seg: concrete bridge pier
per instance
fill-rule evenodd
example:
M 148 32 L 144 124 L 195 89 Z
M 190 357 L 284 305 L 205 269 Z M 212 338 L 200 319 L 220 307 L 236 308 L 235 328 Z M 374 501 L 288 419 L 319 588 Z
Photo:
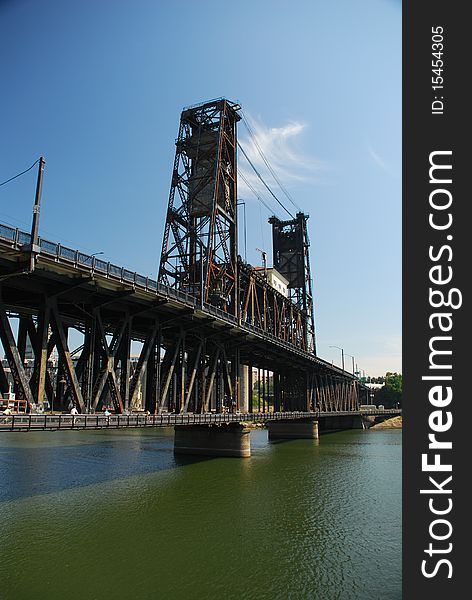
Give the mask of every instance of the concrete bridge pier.
M 362 418 L 360 415 L 343 415 L 339 416 L 333 415 L 331 416 L 325 416 L 320 418 L 320 433 L 324 433 L 352 429 L 364 429 Z
M 277 421 L 269 421 L 267 425 L 268 427 L 268 436 L 270 440 L 305 439 L 312 439 L 318 442 L 319 440 L 318 425 L 318 420 L 314 419 L 293 419 L 295 420 Z
M 243 412 L 247 412 L 249 409 L 249 398 L 252 391 L 252 384 L 251 373 L 248 366 L 241 364 L 240 367 L 240 398 L 239 400 L 240 404 L 239 409 Z
M 174 454 L 184 454 L 214 456 L 239 457 L 250 457 L 251 453 L 250 436 L 250 429 L 242 423 L 236 423 L 200 425 L 179 425 L 174 427 Z

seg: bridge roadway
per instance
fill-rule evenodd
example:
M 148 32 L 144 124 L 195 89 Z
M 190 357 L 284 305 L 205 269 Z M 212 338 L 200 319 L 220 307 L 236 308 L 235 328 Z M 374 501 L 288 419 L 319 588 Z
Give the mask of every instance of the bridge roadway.
M 210 304 L 200 305 L 194 297 L 159 283 L 153 279 L 54 242 L 39 238 L 37 259 L 35 271 L 29 272 L 27 265 L 30 255 L 28 248 L 31 241 L 31 234 L 0 223 L 0 281 L 16 284 L 17 292 L 15 300 L 19 294 L 19 290 L 38 292 L 42 291 L 54 295 L 59 294 L 66 299 L 68 290 L 74 292 L 76 304 L 81 300 L 87 290 L 96 298 L 99 293 L 108 296 L 107 306 L 114 303 L 118 307 L 131 302 L 141 307 L 140 313 L 153 312 L 163 316 L 172 315 L 181 319 L 189 316 L 201 319 L 207 318 L 214 328 L 223 325 L 228 335 L 235 335 L 235 329 L 254 342 L 261 340 L 275 347 L 282 348 L 288 353 L 318 366 L 322 369 L 340 375 L 350 377 L 349 373 L 294 345 L 281 340 L 274 335 L 239 319 Z M 23 275 L 24 284 L 10 280 Z M 79 322 L 84 319 L 79 310 L 75 315 Z M 4 297 L 4 301 L 8 302 L 8 292 Z M 61 284 L 68 286 L 63 289 Z M 144 331 L 142 337 L 143 341 L 145 337 Z
M 73 304 L 78 305 L 86 293 L 93 296 L 96 303 L 98 294 L 108 297 L 101 300 L 109 306 L 113 304 L 123 309 L 123 304 L 133 303 L 135 309 L 140 306 L 139 316 L 150 312 L 166 317 L 173 316 L 180 319 L 191 317 L 201 320 L 205 319 L 214 327 L 223 327 L 227 335 L 241 335 L 254 342 L 263 341 L 265 349 L 268 345 L 284 350 L 290 355 L 316 365 L 321 369 L 346 377 L 352 377 L 349 373 L 294 345 L 283 341 L 274 335 L 239 319 L 210 304 L 201 304 L 192 296 L 159 283 L 151 278 L 59 244 L 39 237 L 35 271 L 30 272 L 27 266 L 30 255 L 29 249 L 31 234 L 0 223 L 0 284 L 16 284 L 16 295 L 11 295 L 11 301 L 21 301 L 21 290 L 25 293 L 45 292 L 52 295 L 60 295 L 67 300 L 68 291 L 74 292 L 74 302 L 70 302 L 69 312 L 79 321 L 83 321 L 83 311 L 73 309 Z M 4 302 L 8 304 L 9 294 L 4 292 Z M 13 280 L 21 276 L 23 282 Z M 143 341 L 146 335 L 142 332 Z
M 166 427 L 186 425 L 223 425 L 233 423 L 249 423 L 292 420 L 318 420 L 334 416 L 341 417 L 381 416 L 390 417 L 401 415 L 401 409 L 371 409 L 373 410 L 327 412 L 323 411 L 305 412 L 293 411 L 289 412 L 243 413 L 208 413 L 198 414 L 194 413 L 149 415 L 141 414 L 119 415 L 88 414 L 82 415 L 58 414 L 46 415 L 28 414 L 0 415 L 0 431 L 28 431 L 39 430 L 43 431 L 101 429 L 116 429 L 154 427 Z

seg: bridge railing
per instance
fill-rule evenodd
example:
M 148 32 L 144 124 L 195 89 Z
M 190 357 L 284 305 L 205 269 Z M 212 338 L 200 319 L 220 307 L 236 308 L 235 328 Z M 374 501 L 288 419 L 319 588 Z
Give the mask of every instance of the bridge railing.
M 191 306 L 197 306 L 197 299 L 193 296 L 160 283 L 153 279 L 109 262 L 104 261 L 96 257 L 40 237 L 38 242 L 41 252 L 58 260 L 64 261 L 75 267 L 85 267 L 93 273 L 97 272 L 108 278 L 117 280 L 124 283 L 129 283 L 152 293 L 159 293 L 167 297 L 172 298 Z M 0 223 L 0 238 L 10 242 L 19 249 L 31 243 L 31 235 L 18 229 Z M 237 318 L 213 306 L 204 304 L 205 310 L 225 320 L 237 323 Z
M 87 429 L 155 427 L 169 427 L 179 425 L 219 424 L 235 422 L 261 422 L 279 420 L 315 419 L 332 416 L 340 417 L 366 414 L 362 411 L 331 411 L 327 412 L 315 410 L 310 412 L 294 411 L 290 412 L 230 413 L 165 413 L 153 415 L 139 414 L 120 414 L 107 416 L 102 414 L 84 414 L 78 415 L 62 414 L 42 415 L 32 414 L 0 415 L 0 431 L 50 430 L 71 429 Z M 396 415 L 401 414 L 401 410 L 397 409 L 378 410 L 366 413 L 372 415 Z
M 73 415 L 67 414 L 45 415 L 28 414 L 0 416 L 0 431 L 49 430 L 72 429 L 87 429 L 153 427 L 168 427 L 180 425 L 218 424 L 236 422 L 257 422 L 273 420 L 289 420 L 316 417 L 316 413 L 295 411 L 294 412 L 260 413 L 185 413 L 178 414 L 166 413 L 152 415 L 137 414 L 121 415 L 121 414 L 106 416 L 102 414 L 93 414 Z
M 145 276 L 109 262 L 96 258 L 96 256 L 86 254 L 58 243 L 39 237 L 38 242 L 41 252 L 57 259 L 63 260 L 77 266 L 82 266 L 111 278 L 115 278 L 123 282 L 128 282 L 153 292 L 158 291 L 158 285 L 157 281 Z M 31 235 L 17 228 L 14 228 L 0 223 L 0 238 L 10 242 L 19 249 L 23 246 L 28 246 L 31 242 Z M 188 294 L 183 294 L 183 295 L 188 302 Z M 166 288 L 165 293 L 169 293 Z M 182 295 L 178 291 L 177 294 Z

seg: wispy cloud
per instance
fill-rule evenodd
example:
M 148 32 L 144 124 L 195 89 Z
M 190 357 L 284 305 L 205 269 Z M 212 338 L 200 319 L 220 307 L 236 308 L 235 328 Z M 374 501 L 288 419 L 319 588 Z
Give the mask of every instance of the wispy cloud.
M 318 159 L 308 155 L 300 149 L 301 136 L 307 131 L 307 125 L 299 121 L 290 121 L 278 127 L 270 127 L 246 114 L 246 118 L 253 133 L 253 138 L 247 132 L 240 137 L 240 143 L 249 158 L 264 179 L 279 198 L 288 201 L 271 174 L 259 150 L 260 149 L 283 186 L 290 192 L 290 188 L 297 184 L 316 181 L 320 172 L 325 169 L 325 165 Z M 270 195 L 250 166 L 242 153 L 240 153 L 239 172 L 254 187 L 258 193 L 270 202 Z M 244 179 L 240 178 L 238 183 L 240 196 L 252 194 Z
M 370 141 L 367 141 L 367 150 L 369 155 L 373 161 L 380 169 L 384 171 L 388 174 L 393 177 L 398 177 L 398 174 L 392 166 L 376 151 Z
M 381 168 L 385 170 L 389 170 L 385 162 L 379 155 L 372 147 L 369 143 L 368 148 L 368 150 L 369 154 L 376 164 Z

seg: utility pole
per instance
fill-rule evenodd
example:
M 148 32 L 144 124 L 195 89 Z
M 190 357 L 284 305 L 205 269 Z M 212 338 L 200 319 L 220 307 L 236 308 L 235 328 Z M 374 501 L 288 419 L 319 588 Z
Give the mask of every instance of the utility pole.
M 33 211 L 33 216 L 31 233 L 30 252 L 30 271 L 34 270 L 36 256 L 39 252 L 40 248 L 38 243 L 39 239 L 39 228 L 40 208 L 42 192 L 42 186 L 45 163 L 45 159 L 41 156 L 39 160 L 38 172 L 34 206 Z

